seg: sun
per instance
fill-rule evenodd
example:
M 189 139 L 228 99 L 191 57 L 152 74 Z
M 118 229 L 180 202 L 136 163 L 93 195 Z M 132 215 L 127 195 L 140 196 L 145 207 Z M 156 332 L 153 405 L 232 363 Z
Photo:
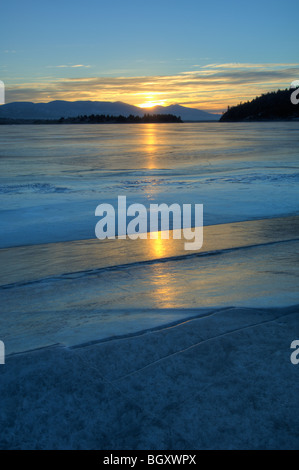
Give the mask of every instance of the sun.
M 138 105 L 140 106 L 138 107 L 145 108 L 152 108 L 156 106 L 163 106 L 165 105 L 165 101 L 161 100 L 157 100 L 159 101 L 148 101 Z

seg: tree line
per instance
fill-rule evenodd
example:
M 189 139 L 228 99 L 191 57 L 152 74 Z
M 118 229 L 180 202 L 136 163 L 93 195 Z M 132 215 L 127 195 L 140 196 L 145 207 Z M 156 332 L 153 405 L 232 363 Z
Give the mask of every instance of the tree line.
M 0 125 L 3 124 L 87 124 L 122 123 L 182 123 L 181 117 L 170 114 L 145 114 L 141 117 L 132 115 L 126 116 L 121 115 L 117 116 L 103 114 L 99 115 L 92 114 L 90 115 L 80 115 L 76 117 L 70 117 L 66 118 L 62 117 L 59 119 L 20 119 L 0 118 Z
M 93 114 L 88 116 L 87 115 L 83 115 L 75 117 L 63 118 L 63 117 L 59 119 L 59 123 L 161 123 L 177 123 L 182 122 L 181 117 L 176 116 L 171 114 L 154 114 L 152 115 L 148 114 L 144 114 L 142 117 L 133 115 L 125 116 L 121 115 L 117 116 L 100 114 L 98 115 Z
M 291 101 L 291 95 L 295 89 L 286 89 L 267 93 L 255 98 L 251 101 L 247 101 L 236 106 L 230 107 L 227 110 L 220 119 L 220 121 L 240 121 L 285 120 L 299 119 L 299 105 L 294 105 Z

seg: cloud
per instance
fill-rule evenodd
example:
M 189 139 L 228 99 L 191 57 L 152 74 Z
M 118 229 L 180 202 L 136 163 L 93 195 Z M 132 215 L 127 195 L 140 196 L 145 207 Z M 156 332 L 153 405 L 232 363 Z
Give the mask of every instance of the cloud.
M 266 69 L 268 68 L 272 70 L 278 68 L 282 67 L 282 68 L 294 66 L 299 66 L 299 63 L 224 63 L 220 64 L 211 64 L 203 66 L 202 68 L 206 68 L 213 69 L 217 68 L 224 69 L 233 69 L 240 68 L 238 69 L 255 68 L 262 68 Z
M 88 65 L 77 64 L 75 65 L 61 65 L 51 66 L 47 66 L 47 68 L 89 68 L 92 66 Z
M 196 70 L 183 72 L 175 75 L 156 76 L 114 77 L 87 77 L 46 79 L 33 82 L 7 86 L 7 101 L 28 101 L 41 102 L 59 99 L 72 101 L 79 100 L 122 101 L 136 105 L 150 101 L 160 101 L 166 104 L 180 103 L 180 104 L 218 112 L 242 101 L 249 100 L 267 91 L 289 87 L 292 81 L 299 77 L 299 64 L 295 63 L 285 64 L 211 64 L 207 66 L 200 67 Z M 79 67 L 80 65 L 67 67 Z

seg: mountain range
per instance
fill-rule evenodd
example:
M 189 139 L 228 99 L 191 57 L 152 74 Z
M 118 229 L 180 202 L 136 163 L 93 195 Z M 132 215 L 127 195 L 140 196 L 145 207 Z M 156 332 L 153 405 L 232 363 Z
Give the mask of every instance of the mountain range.
M 12 102 L 0 106 L 0 118 L 9 119 L 57 119 L 71 117 L 75 117 L 82 115 L 102 114 L 115 116 L 122 115 L 126 117 L 130 115 L 141 116 L 145 114 L 172 114 L 180 117 L 184 121 L 219 121 L 220 115 L 209 113 L 198 109 L 185 107 L 177 104 L 168 106 L 156 106 L 152 108 L 142 108 L 121 102 L 83 101 L 77 101 L 73 102 L 58 100 L 47 103 L 19 102 Z

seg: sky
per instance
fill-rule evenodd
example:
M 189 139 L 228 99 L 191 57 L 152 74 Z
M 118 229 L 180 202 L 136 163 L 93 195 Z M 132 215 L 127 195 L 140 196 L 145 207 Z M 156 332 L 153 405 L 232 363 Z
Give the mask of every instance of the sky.
M 71 100 L 121 101 L 140 106 L 167 105 L 175 103 L 214 112 L 220 112 L 233 105 L 272 90 L 289 87 L 292 81 L 299 79 L 298 26 L 299 2 L 258 0 L 239 1 L 163 0 L 146 2 L 139 0 L 115 0 L 107 2 L 100 0 L 71 1 L 67 0 L 9 0 L 1 4 L 0 55 L 0 78 L 5 84 L 6 102 L 20 101 L 46 102 L 58 99 Z

